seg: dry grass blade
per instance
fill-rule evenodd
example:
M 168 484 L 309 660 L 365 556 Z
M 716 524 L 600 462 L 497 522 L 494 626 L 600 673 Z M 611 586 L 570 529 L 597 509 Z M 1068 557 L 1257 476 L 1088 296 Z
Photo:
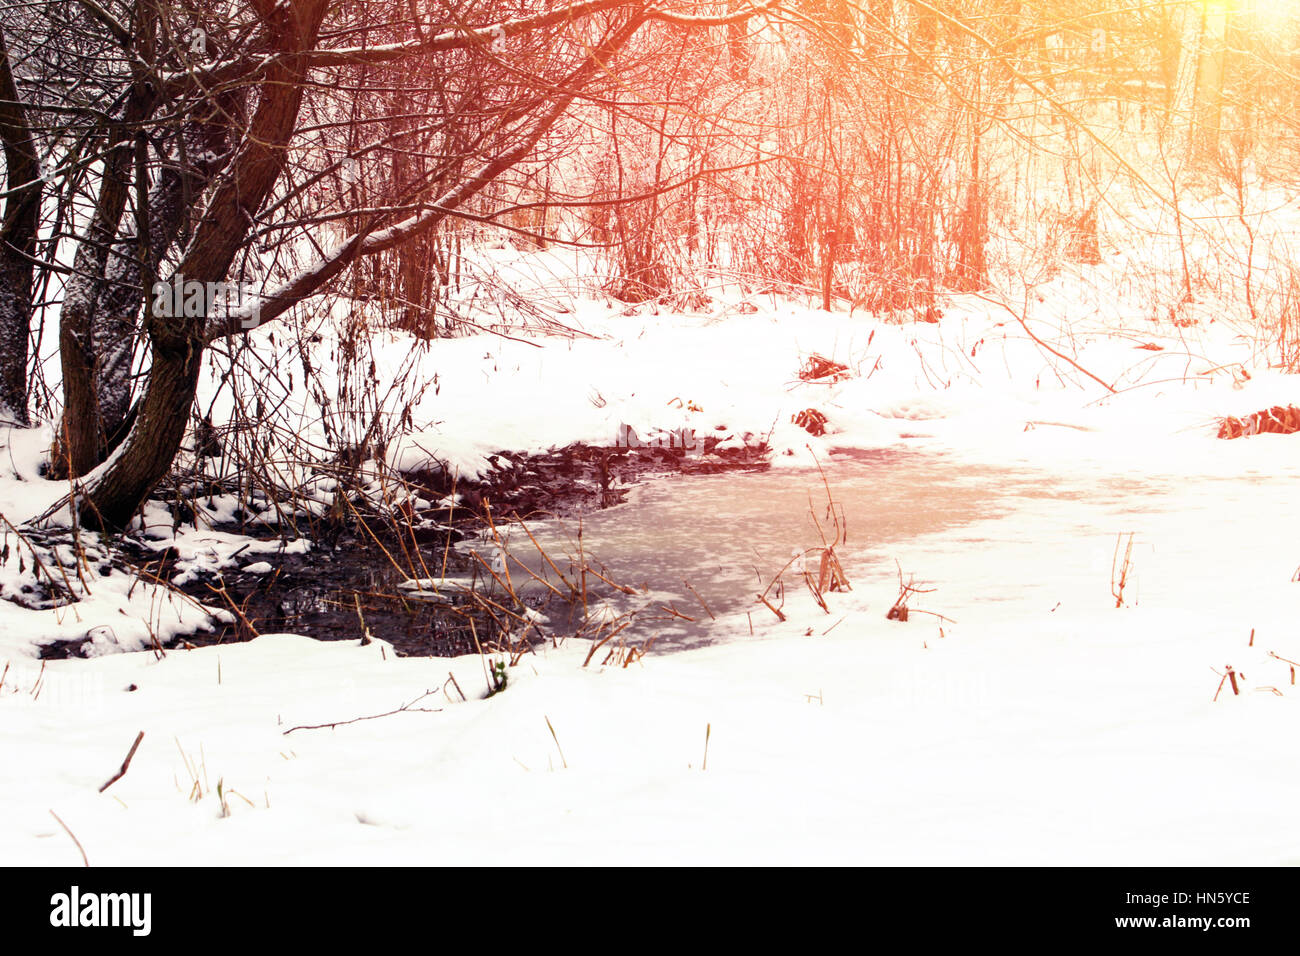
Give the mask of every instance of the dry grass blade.
M 537 541 L 532 532 L 521 519 L 516 519 L 517 523 L 527 536 L 541 557 L 569 590 L 576 594 L 578 589 L 571 583 L 559 569 L 549 555 Z M 555 590 L 548 582 L 544 582 L 550 587 Z
M 57 580 L 41 560 L 37 549 L 28 538 L 0 512 L 0 519 L 27 549 L 37 570 L 45 575 L 51 587 L 57 590 L 63 587 L 63 597 L 70 603 L 75 603 L 78 599 L 76 591 L 72 584 L 62 563 L 56 560 L 54 565 L 59 569 L 61 581 Z
M 830 523 L 831 536 L 819 518 L 809 494 L 809 513 L 822 543 L 821 547 L 795 552 L 758 596 L 758 601 L 768 607 L 782 623 L 787 619 L 782 611 L 767 599 L 773 588 L 779 585 L 785 575 L 794 565 L 800 564 L 799 573 L 817 605 L 826 613 L 830 613 L 824 595 L 828 592 L 852 590 L 834 549 L 847 541 L 847 523 L 842 509 L 834 500 L 826 474 L 810 445 L 805 445 L 816 464 L 826 493 L 825 517 Z M 818 570 L 815 578 L 803 563 L 812 554 L 818 555 Z
M 496 572 L 477 551 L 471 551 L 470 554 L 471 559 L 477 562 L 499 586 L 503 591 L 514 596 L 514 591 Z
M 81 843 L 65 822 L 50 808 L 49 813 L 59 824 L 72 840 L 76 846 L 83 860 L 83 864 L 87 867 L 90 866 L 87 855 Z
M 780 622 L 785 622 L 787 619 L 783 612 L 778 608 L 774 606 L 767 600 L 766 593 L 758 595 L 758 600 L 774 613 Z
M 636 589 L 628 586 L 619 584 L 593 568 L 586 567 L 585 571 L 604 583 L 618 591 L 626 595 L 633 595 L 637 593 Z
M 563 767 L 567 770 L 567 761 L 564 756 L 561 745 L 559 743 L 557 734 L 547 715 L 544 715 L 544 719 L 556 745 L 558 751 L 561 757 Z
M 506 578 L 505 589 L 514 597 L 515 591 L 509 570 L 509 562 L 504 558 L 508 553 L 506 544 L 499 532 L 493 519 L 489 501 L 485 498 L 482 503 L 484 517 L 487 522 L 493 538 L 502 556 L 501 569 Z
M 806 570 L 801 574 L 804 580 L 815 601 L 824 613 L 830 613 L 821 590 L 813 580 L 811 574 Z
M 887 613 L 887 620 L 908 621 L 911 612 L 927 614 L 955 624 L 954 620 L 936 612 L 910 607 L 909 602 L 913 594 L 933 593 L 935 588 L 923 588 L 916 585 L 913 576 L 909 575 L 908 581 L 904 584 L 901 566 L 896 560 L 900 589 L 898 597 Z
M 703 598 L 688 581 L 683 580 L 684 585 L 697 599 L 711 620 L 716 620 L 715 616 Z
M 592 646 L 584 660 L 583 667 L 587 667 L 597 651 L 614 637 L 619 634 L 629 626 L 630 622 L 623 622 L 603 637 L 598 640 L 594 640 Z
M 822 553 L 820 563 L 818 581 L 818 590 L 824 592 L 828 590 L 833 592 L 852 589 L 836 555 L 833 548 L 825 548 Z
M 1111 589 L 1116 602 L 1115 607 L 1120 608 L 1124 606 L 1124 590 L 1132 570 L 1132 553 L 1134 541 L 1134 533 L 1130 532 L 1121 561 L 1120 550 L 1124 537 L 1122 533 L 1118 535 L 1112 562 Z
M 206 585 L 210 591 L 220 596 L 230 608 L 243 630 L 239 640 L 251 640 L 261 635 L 246 615 L 247 604 L 253 598 L 251 593 L 245 599 L 242 606 L 236 603 L 228 592 L 223 581 L 220 589 L 210 584 Z M 157 651 L 161 651 L 161 647 L 157 647 Z

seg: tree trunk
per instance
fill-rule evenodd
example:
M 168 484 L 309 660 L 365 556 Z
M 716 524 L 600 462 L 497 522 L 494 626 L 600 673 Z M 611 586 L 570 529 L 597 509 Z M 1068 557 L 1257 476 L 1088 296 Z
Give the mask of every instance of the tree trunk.
M 987 287 L 987 264 L 985 250 L 987 231 L 987 213 L 979 154 L 980 137 L 977 120 L 973 120 L 970 175 L 964 206 L 959 215 L 957 238 L 957 260 L 952 287 L 959 291 L 976 291 Z
M 210 341 L 246 332 L 280 315 L 336 277 L 360 255 L 377 255 L 432 232 L 449 214 L 531 153 L 581 90 L 647 20 L 641 12 L 610 32 L 570 76 L 563 93 L 530 103 L 542 112 L 532 117 L 523 109 L 517 124 L 501 131 L 515 146 L 491 152 L 483 167 L 463 178 L 424 209 L 383 228 L 368 219 L 359 230 L 273 292 L 263 296 L 254 315 L 237 311 L 211 316 L 157 316 L 147 309 L 145 322 L 152 349 L 150 377 L 129 434 L 122 446 L 80 484 L 74 494 L 81 524 L 96 530 L 124 527 L 151 490 L 165 476 L 182 441 L 197 388 L 204 352 Z M 273 28 L 272 41 L 281 55 L 260 65 L 258 106 L 250 122 L 240 125 L 241 141 L 230 167 L 212 188 L 199 225 L 174 276 L 201 283 L 222 281 L 244 245 L 285 166 L 288 147 L 296 131 L 314 45 L 329 0 L 302 0 L 287 4 L 264 2 L 264 18 Z
M 42 187 L 39 162 L 34 139 L 12 75 L 5 36 L 0 32 L 0 133 L 5 153 L 7 198 L 0 230 L 0 412 L 20 424 L 27 424 L 27 365 L 35 255 Z
M 154 343 L 151 373 L 134 422 L 124 443 L 100 472 L 91 477 L 77 504 L 80 524 L 90 529 L 111 530 L 124 528 L 150 492 L 167 473 L 184 437 L 202 365 L 202 350 L 197 348 L 176 350 Z
M 224 122 L 207 122 L 186 146 L 164 166 L 144 205 L 148 239 L 142 248 L 135 233 L 125 235 L 116 245 L 92 315 L 91 336 L 94 360 L 93 381 L 100 425 L 105 437 L 101 453 L 110 454 L 125 435 L 124 427 L 132 398 L 131 370 L 140 336 L 139 316 L 164 255 L 186 231 L 190 213 L 185 197 L 202 194 L 204 188 L 221 167 L 228 145 L 228 128 Z M 235 96 L 225 96 L 215 115 L 236 114 L 239 108 Z
M 74 477 L 87 474 L 103 460 L 104 436 L 95 379 L 97 360 L 94 340 L 95 308 L 103 292 L 106 273 L 122 268 L 114 245 L 129 196 L 128 170 L 134 152 L 125 127 L 143 120 L 152 109 L 143 96 L 136 93 L 128 106 L 124 123 L 110 134 L 102 182 L 87 234 L 77 249 L 60 316 L 60 354 L 64 395 L 64 415 L 54 454 L 56 473 Z
M 1221 7 L 1207 7 L 1203 15 L 1201 39 L 1196 78 L 1196 107 L 1193 122 L 1193 159 L 1213 165 L 1219 158 L 1220 138 L 1223 122 L 1223 87 L 1225 76 L 1227 10 Z
M 277 4 L 270 16 L 281 18 L 276 29 L 285 57 L 266 71 L 259 103 L 225 179 L 217 187 L 175 275 L 201 283 L 222 281 L 249 233 L 256 212 L 261 209 L 283 170 L 287 146 L 295 131 L 306 86 L 306 62 L 297 55 L 314 47 L 327 0 L 307 0 L 288 9 Z M 78 490 L 80 521 L 89 528 L 112 529 L 124 526 L 150 491 L 165 476 L 182 441 L 195 395 L 204 350 L 206 317 L 157 316 L 147 312 L 145 324 L 152 344 L 153 365 L 137 416 L 121 448 Z M 81 407 L 95 407 L 89 366 L 76 366 L 79 387 L 86 390 Z M 61 344 L 83 355 L 76 330 L 62 329 Z M 67 435 L 87 428 L 68 415 Z M 93 422 L 96 436 L 100 434 L 99 421 Z M 92 243 L 84 243 L 79 255 Z

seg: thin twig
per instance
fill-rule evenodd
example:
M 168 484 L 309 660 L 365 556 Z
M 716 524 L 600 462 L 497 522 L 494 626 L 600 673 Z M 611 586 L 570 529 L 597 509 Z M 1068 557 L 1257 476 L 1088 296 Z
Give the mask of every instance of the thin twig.
M 711 619 L 716 620 L 715 616 L 703 598 L 689 582 L 684 579 L 683 583 L 695 596 Z
M 618 584 L 602 574 L 589 567 L 583 569 L 611 587 L 626 595 L 634 595 L 638 592 L 633 588 L 625 585 Z
M 695 623 L 696 619 L 686 615 L 679 611 L 674 607 L 670 605 L 660 605 L 661 609 L 669 613 L 670 616 L 676 618 L 684 620 L 691 623 Z
M 1103 387 L 1112 394 L 1116 392 L 1115 388 L 1084 368 L 1077 362 L 1054 348 L 1038 337 L 1029 327 L 1025 318 L 1001 300 L 972 292 L 973 297 L 1001 307 L 1014 317 L 1031 339 L 1039 346 L 1067 363 Z
M 140 731 L 135 739 L 117 773 L 99 788 L 100 793 L 104 792 L 109 787 L 118 780 L 122 778 L 128 770 L 132 759 L 144 736 L 144 731 Z
M 772 605 L 764 595 L 758 595 L 758 600 L 766 606 L 775 614 L 779 621 L 785 622 L 786 618 L 782 611 Z
M 365 716 L 316 725 L 301 725 L 293 727 L 283 732 L 284 736 L 298 730 L 309 729 L 328 729 L 340 726 L 394 715 L 405 712 L 441 712 L 441 708 L 415 708 L 414 704 L 434 694 L 434 691 L 426 691 L 425 693 L 394 710 L 379 714 Z
M 622 631 L 629 626 L 629 622 L 624 622 L 604 637 L 599 640 L 594 642 L 586 657 L 582 666 L 587 667 L 597 650 Z
M 459 686 L 453 672 L 449 671 L 449 681 L 455 688 L 462 698 L 462 702 L 467 701 L 467 698 L 463 691 Z

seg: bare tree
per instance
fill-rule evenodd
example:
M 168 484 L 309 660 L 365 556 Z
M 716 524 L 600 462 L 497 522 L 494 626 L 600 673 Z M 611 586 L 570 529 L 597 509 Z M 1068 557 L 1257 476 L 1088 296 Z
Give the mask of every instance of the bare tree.
M 58 302 L 63 411 L 52 470 L 73 478 L 80 521 L 105 528 L 123 525 L 172 464 L 187 425 L 205 352 L 309 303 L 351 273 L 354 291 L 400 306 L 405 328 L 430 335 L 433 296 L 450 278 L 447 223 L 502 225 L 545 239 L 552 208 L 589 204 L 617 250 L 623 295 L 661 296 L 721 245 L 765 275 L 819 290 L 824 308 L 847 291 L 855 304 L 930 316 L 937 289 L 980 289 L 990 278 L 985 246 L 1007 143 L 1026 141 L 1043 156 L 1066 140 L 1067 219 L 1081 238 L 1077 259 L 1096 262 L 1103 163 L 1145 182 L 1136 166 L 1087 115 L 1162 112 L 1161 128 L 1198 128 L 1215 137 L 1233 123 L 1234 149 L 1244 158 L 1262 101 L 1274 102 L 1275 126 L 1291 130 L 1294 80 L 1280 51 L 1243 39 L 1241 22 L 1202 25 L 1189 5 L 989 0 L 789 0 L 661 0 L 475 0 L 247 0 L 47 0 L 40 8 L 0 0 L 0 128 L 6 183 L 0 251 L 0 405 L 13 420 L 26 418 L 30 330 Z M 575 127 L 582 123 L 619 181 L 583 191 L 550 177 Z
M 0 412 L 20 423 L 27 422 L 27 355 L 38 227 L 43 185 L 35 138 L 27 110 L 23 107 L 11 68 L 9 46 L 5 34 L 0 29 L 0 138 L 3 142 L 7 185 L 3 220 L 0 224 Z
M 59 329 L 65 405 L 59 452 L 76 483 L 75 506 L 87 527 L 121 527 L 169 468 L 185 432 L 206 348 L 218 340 L 241 337 L 324 290 L 357 261 L 419 242 L 451 216 L 491 217 L 500 210 L 474 209 L 474 199 L 524 160 L 577 99 L 636 82 L 610 70 L 615 55 L 648 23 L 685 31 L 725 26 L 769 5 L 746 4 L 737 12 L 702 4 L 583 0 L 557 5 L 495 0 L 468 6 L 446 2 L 431 9 L 386 2 L 332 4 L 324 0 L 251 0 L 246 8 L 136 0 L 76 0 L 69 14 L 82 56 L 59 94 L 39 100 L 9 90 L 4 144 L 22 152 L 24 115 L 37 114 L 58 157 L 61 195 L 73 206 L 72 267 L 64 287 Z M 143 385 L 130 414 L 123 399 L 136 341 L 145 348 Z M 13 188 L 38 181 L 9 159 L 10 204 L 22 198 Z M 263 287 L 251 300 L 228 296 L 232 282 L 248 278 Z M 343 192 L 329 197 L 319 189 L 351 167 Z

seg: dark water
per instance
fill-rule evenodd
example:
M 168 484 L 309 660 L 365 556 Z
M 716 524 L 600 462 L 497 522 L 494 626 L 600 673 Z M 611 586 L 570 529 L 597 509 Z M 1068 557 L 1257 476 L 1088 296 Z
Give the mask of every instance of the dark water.
M 191 642 L 236 641 L 258 633 L 288 631 L 326 640 L 357 640 L 365 628 L 406 655 L 450 656 L 476 652 L 502 635 L 526 631 L 519 619 L 466 597 L 469 586 L 496 604 L 520 613 L 519 603 L 544 613 L 546 619 L 526 634 L 533 640 L 579 633 L 598 638 L 617 628 L 624 639 L 671 649 L 707 641 L 711 617 L 755 606 L 755 598 L 796 552 L 839 539 L 841 561 L 853 562 L 894 542 L 996 514 L 1000 500 L 1013 490 L 1009 472 L 965 466 L 959 471 L 944 456 L 882 451 L 837 456 L 821 474 L 812 469 L 665 478 L 636 486 L 628 504 L 564 521 L 527 522 L 527 526 L 499 524 L 509 561 L 492 537 L 466 540 L 448 553 L 444 544 L 427 544 L 418 553 L 387 542 L 390 558 L 372 542 L 356 540 L 274 560 L 279 574 L 255 575 L 226 571 L 221 582 L 244 618 L 215 635 L 196 635 Z M 203 583 L 186 588 L 213 606 L 231 607 Z M 411 578 L 432 579 L 422 588 L 402 587 Z

